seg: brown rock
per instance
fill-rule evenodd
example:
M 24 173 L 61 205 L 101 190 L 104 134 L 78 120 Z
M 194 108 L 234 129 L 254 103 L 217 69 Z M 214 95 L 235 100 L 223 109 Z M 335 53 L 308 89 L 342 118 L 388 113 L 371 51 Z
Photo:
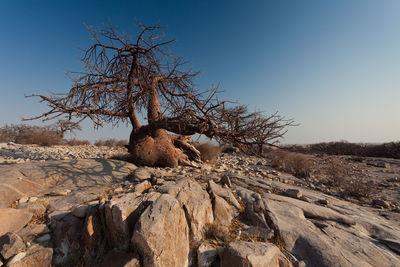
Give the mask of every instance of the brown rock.
M 231 221 L 235 216 L 235 212 L 234 208 L 230 205 L 222 198 L 218 196 L 214 196 L 213 203 L 213 208 L 214 220 L 218 223 L 224 226 L 230 226 L 231 222 Z
M 203 242 L 198 249 L 197 252 L 198 267 L 208 267 L 215 266 L 217 261 L 218 261 L 218 257 L 217 250 L 207 242 Z
M 230 189 L 222 187 L 211 180 L 209 180 L 208 183 L 208 190 L 211 194 L 216 195 L 223 198 L 224 199 L 230 204 L 234 206 L 236 209 L 240 210 L 241 208 L 240 204 L 238 202 L 233 194 Z
M 386 201 L 379 199 L 375 199 L 374 201 L 373 199 L 372 205 L 373 203 L 374 207 L 381 208 L 386 208 L 384 209 L 390 208 L 390 204 Z
M 327 199 L 319 199 L 318 202 L 319 203 L 323 205 L 329 205 L 330 203 L 331 202 Z
M 28 249 L 25 256 L 18 260 L 14 260 L 14 257 L 12 261 L 6 265 L 9 267 L 47 267 L 51 266 L 52 261 L 53 249 L 51 248 L 42 247 L 37 245 L 34 245 Z
M 224 250 L 222 254 L 221 261 L 221 266 L 240 267 L 244 266 L 255 267 L 279 267 L 279 258 L 281 253 L 278 247 L 270 243 L 255 243 L 240 241 L 229 244 Z
M 159 188 L 159 192 L 163 193 L 167 193 L 171 195 L 176 198 L 184 209 L 188 218 L 190 224 L 191 236 L 194 240 L 201 240 L 203 236 L 205 225 L 212 223 L 214 219 L 211 201 L 209 195 L 206 191 L 202 189 L 201 185 L 193 179 L 184 178 L 178 180 L 175 182 L 171 182 Z
M 109 266 L 118 267 L 140 267 L 140 263 L 138 258 L 136 254 L 114 250 L 110 250 L 104 258 L 99 265 L 99 267 L 111 267 Z
M 105 215 L 106 223 L 109 233 L 111 245 L 122 250 L 128 249 L 132 231 L 136 222 L 142 213 L 147 207 L 153 201 L 161 194 L 157 193 L 151 193 L 139 196 L 136 192 L 132 193 L 126 194 L 119 198 L 111 200 L 105 204 Z
M 221 181 L 220 181 L 222 185 L 225 185 L 229 187 L 232 187 L 232 184 L 229 176 L 228 175 L 224 175 L 221 177 Z
M 298 199 L 302 197 L 302 192 L 301 194 L 300 190 L 296 189 L 288 189 L 284 192 L 284 196 L 285 195 L 289 197 L 296 198 Z
M 26 242 L 27 241 L 32 241 L 34 238 L 35 237 L 41 234 L 46 234 L 50 232 L 50 229 L 44 224 L 38 224 L 34 225 L 28 225 L 24 227 L 24 228 L 17 232 L 20 237 Z
M 85 218 L 88 211 L 89 211 L 90 207 L 90 205 L 81 205 L 76 207 L 75 207 L 72 212 L 74 216 L 76 216 L 78 218 Z
M 150 266 L 181 267 L 188 266 L 189 242 L 189 229 L 184 212 L 179 202 L 174 198 L 168 194 L 163 194 L 144 211 L 136 225 L 131 242 L 133 247 L 135 247 L 143 259 L 143 266 Z
M 17 254 L 21 252 L 25 251 L 26 248 L 24 243 L 22 239 L 17 234 L 10 232 L 9 232 L 4 235 L 0 237 L 0 252 L 1 256 L 5 259 L 8 259 Z
M 0 216 L 1 220 L 0 227 L 0 236 L 8 232 L 16 232 L 23 228 L 30 220 L 32 218 L 33 214 L 25 210 L 20 210 L 9 208 L 0 208 Z M 7 220 L 3 219 L 7 217 Z
M 102 214 L 100 208 L 105 206 L 95 206 L 90 209 L 86 218 L 82 235 L 82 242 L 85 249 L 88 254 L 86 256 L 90 258 L 94 258 L 96 257 L 95 253 L 103 251 L 106 244 L 106 236 L 103 230 L 102 218 Z M 86 260 L 92 260 L 88 259 Z
M 135 185 L 134 189 L 135 193 L 142 194 L 143 192 L 144 191 L 152 187 L 151 183 L 150 182 L 146 180 L 147 181 L 144 181 L 136 185 Z

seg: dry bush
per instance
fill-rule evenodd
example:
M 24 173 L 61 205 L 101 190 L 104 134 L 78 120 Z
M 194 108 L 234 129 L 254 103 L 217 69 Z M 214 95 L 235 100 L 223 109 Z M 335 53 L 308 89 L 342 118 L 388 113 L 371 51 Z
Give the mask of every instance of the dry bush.
M 36 144 L 42 146 L 46 146 L 59 145 L 63 143 L 63 138 L 57 132 L 50 130 L 33 129 L 31 130 L 25 131 L 18 135 L 16 139 L 16 143 L 23 144 Z
M 369 197 L 374 191 L 374 187 L 375 189 L 374 183 L 371 181 L 368 182 L 364 181 L 359 177 L 354 177 L 356 178 L 350 178 L 344 187 L 345 192 L 352 196 L 357 197 Z
M 37 144 L 43 146 L 47 146 L 63 144 L 63 140 L 62 136 L 58 130 L 54 126 L 31 126 L 23 124 L 15 125 L 6 125 L 0 128 L 0 142 L 12 142 L 22 144 Z
M 90 145 L 90 141 L 86 140 L 80 140 L 73 138 L 74 139 L 67 140 L 66 143 L 68 145 L 73 146 L 86 145 Z
M 194 145 L 201 155 L 201 160 L 204 162 L 215 162 L 219 154 L 221 153 L 222 149 L 220 146 L 209 144 L 211 143 L 195 143 Z
M 297 177 L 301 177 L 301 178 L 309 176 L 311 169 L 311 163 L 309 159 L 305 156 L 299 153 L 293 153 L 278 149 L 272 150 L 267 153 L 266 157 L 270 159 L 270 163 L 272 167 L 291 174 Z
M 342 187 L 346 184 L 351 171 L 349 166 L 346 164 L 337 160 L 331 159 L 333 160 L 329 160 L 329 161 L 326 168 L 325 167 L 325 172 L 329 180 L 329 182 L 336 186 Z
M 349 155 L 361 157 L 379 157 L 400 159 L 400 142 L 392 142 L 380 144 L 351 143 L 345 141 L 336 142 L 320 143 L 303 146 L 294 145 L 292 146 L 288 146 L 285 148 L 292 152 L 311 153 L 324 153 L 330 155 Z
M 345 163 L 335 159 L 331 159 L 328 163 L 327 167 L 325 169 L 325 173 L 330 183 L 334 186 L 338 188 L 344 193 L 351 196 L 358 197 L 366 197 L 370 196 L 373 191 L 374 187 L 372 182 L 368 182 L 364 181 L 359 177 L 353 177 L 351 170 L 351 166 Z
M 101 139 L 94 142 L 94 145 L 99 146 L 117 147 L 125 147 L 128 143 L 128 141 L 124 140 L 119 140 L 112 138 L 108 138 L 110 139 Z

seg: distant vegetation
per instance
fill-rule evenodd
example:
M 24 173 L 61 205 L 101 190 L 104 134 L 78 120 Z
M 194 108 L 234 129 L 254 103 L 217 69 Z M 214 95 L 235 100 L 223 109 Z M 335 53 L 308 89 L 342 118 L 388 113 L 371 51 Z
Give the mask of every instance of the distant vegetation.
M 351 143 L 344 141 L 338 142 L 330 142 L 320 143 L 302 146 L 298 145 L 294 145 L 286 147 L 287 150 L 294 152 L 299 152 L 309 154 L 322 153 L 330 155 L 349 155 L 363 157 L 379 157 L 400 159 L 400 142 L 392 142 L 380 144 Z
M 54 125 L 48 126 L 32 126 L 24 124 L 20 124 L 16 125 L 12 124 L 10 125 L 6 125 L 0 128 L 0 142 L 12 142 L 20 144 L 37 144 L 42 146 L 46 146 L 57 145 L 62 144 L 64 140 L 60 131 Z
M 79 140 L 74 138 L 70 139 L 64 139 L 65 128 L 59 126 L 66 126 L 63 124 L 58 123 L 53 125 L 45 126 L 34 126 L 23 124 L 15 124 L 7 125 L 0 127 L 0 143 L 4 143 L 11 142 L 19 144 L 36 144 L 41 146 L 64 145 L 69 145 L 73 146 L 82 145 L 91 145 L 90 141 L 86 140 Z M 128 140 L 119 140 L 111 138 L 109 139 L 101 139 L 94 142 L 94 145 L 99 146 L 122 147 L 128 144 Z
M 119 140 L 111 138 L 109 139 L 101 139 L 94 142 L 94 145 L 98 146 L 102 146 L 117 147 L 117 146 L 122 147 L 126 147 L 124 146 L 128 145 L 128 141 L 126 140 Z

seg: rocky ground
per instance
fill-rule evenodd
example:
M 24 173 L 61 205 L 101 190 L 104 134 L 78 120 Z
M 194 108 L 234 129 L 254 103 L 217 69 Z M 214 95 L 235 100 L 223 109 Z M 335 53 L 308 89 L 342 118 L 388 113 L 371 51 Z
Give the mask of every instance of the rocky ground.
M 126 153 L 126 149 L 122 147 L 95 146 L 93 145 L 81 145 L 77 146 L 59 145 L 49 147 L 45 147 L 36 145 L 24 145 L 12 143 L 0 143 L 0 164 L 23 163 L 21 162 L 36 161 L 54 160 L 71 159 L 102 158 L 110 158 L 114 156 Z
M 367 196 L 355 197 L 334 186 L 320 169 L 330 158 L 310 156 L 314 171 L 306 178 L 299 178 L 272 168 L 268 159 L 232 154 L 221 154 L 216 163 L 174 168 L 156 168 L 138 167 L 127 162 L 102 158 L 112 156 L 115 151 L 91 146 L 46 148 L 1 144 L 0 157 L 7 158 L 0 167 L 0 266 L 138 266 L 400 266 L 400 238 L 399 191 L 400 161 L 385 159 L 351 159 L 347 157 L 335 157 L 341 164 L 349 164 L 359 179 L 372 181 L 373 192 Z M 16 163 L 16 158 L 30 158 L 30 162 Z

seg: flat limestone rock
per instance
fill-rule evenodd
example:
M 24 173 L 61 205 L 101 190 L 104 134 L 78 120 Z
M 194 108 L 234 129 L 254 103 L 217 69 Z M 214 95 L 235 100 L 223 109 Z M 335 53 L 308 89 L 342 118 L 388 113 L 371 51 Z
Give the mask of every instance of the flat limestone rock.
M 20 210 L 9 208 L 0 208 L 0 216 L 1 220 L 0 225 L 0 236 L 8 232 L 16 232 L 23 228 L 31 219 L 33 215 L 33 214 L 28 211 L 24 210 Z
M 394 253 L 395 249 L 388 249 L 385 244 L 371 237 L 381 235 L 395 239 L 399 239 L 399 232 L 394 230 L 396 227 L 388 222 L 378 218 L 371 213 L 364 211 L 361 207 L 353 205 L 350 203 L 346 204 L 346 209 L 341 210 L 337 207 L 338 211 L 329 208 L 287 197 L 270 194 L 263 194 L 265 205 L 268 211 L 268 215 L 272 223 L 279 232 L 286 249 L 310 266 L 400 266 L 400 257 Z M 350 211 L 354 214 L 353 219 L 346 215 Z M 321 230 L 318 222 L 324 223 L 325 227 Z
M 54 160 L 42 162 L 32 162 L 10 165 L 0 166 L 0 208 L 5 207 L 9 207 L 11 203 L 24 197 L 33 196 L 41 192 L 50 192 L 49 188 L 55 186 L 66 189 L 80 189 L 81 187 L 102 186 L 113 183 L 123 181 L 124 177 L 137 168 L 135 165 L 123 161 L 107 159 L 76 159 L 74 160 Z

